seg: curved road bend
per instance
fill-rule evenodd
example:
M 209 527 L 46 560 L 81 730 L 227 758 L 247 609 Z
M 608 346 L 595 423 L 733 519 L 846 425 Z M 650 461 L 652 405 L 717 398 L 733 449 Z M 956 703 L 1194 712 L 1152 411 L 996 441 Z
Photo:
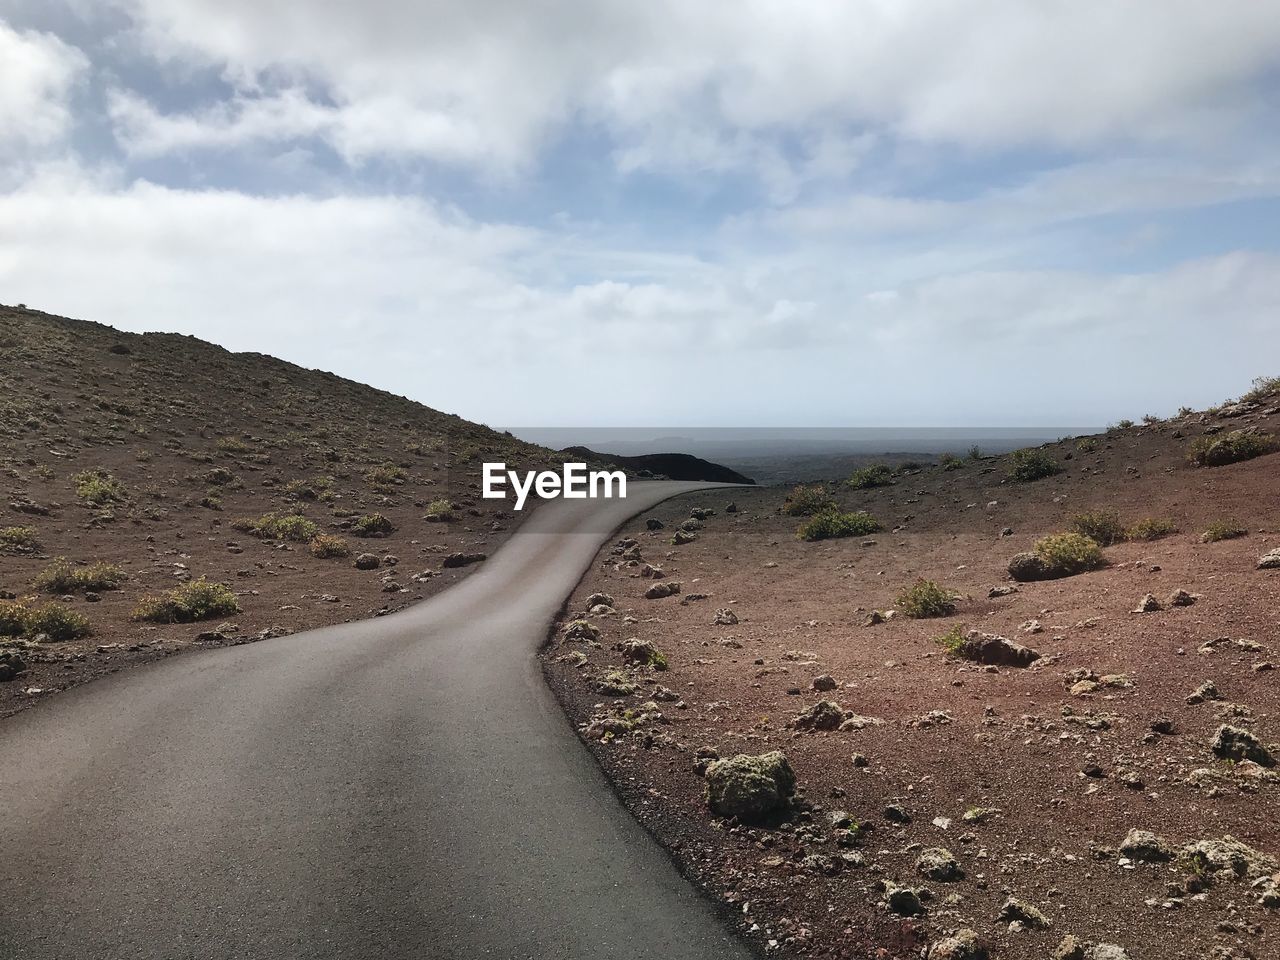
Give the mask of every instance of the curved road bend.
M 395 615 L 152 664 L 73 689 L 5 722 L 0 728 L 0 952 L 4 960 L 293 960 L 528 958 L 532 960 L 743 960 L 750 956 L 620 804 L 543 682 L 534 653 L 551 619 L 616 525 L 670 496 L 710 486 L 690 483 L 634 483 L 625 501 L 559 501 L 543 505 L 480 570 L 443 594 Z

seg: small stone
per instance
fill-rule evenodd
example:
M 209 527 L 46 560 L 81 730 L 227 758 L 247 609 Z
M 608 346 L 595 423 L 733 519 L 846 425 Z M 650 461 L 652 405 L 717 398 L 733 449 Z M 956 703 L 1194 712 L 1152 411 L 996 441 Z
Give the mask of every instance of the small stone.
M 810 685 L 812 689 L 817 692 L 827 692 L 837 689 L 838 685 L 837 681 L 830 675 L 825 674 L 814 678 Z
M 1154 595 L 1149 593 L 1143 597 L 1133 612 L 1138 613 L 1143 613 L 1156 612 L 1161 610 L 1162 606 L 1158 600 Z

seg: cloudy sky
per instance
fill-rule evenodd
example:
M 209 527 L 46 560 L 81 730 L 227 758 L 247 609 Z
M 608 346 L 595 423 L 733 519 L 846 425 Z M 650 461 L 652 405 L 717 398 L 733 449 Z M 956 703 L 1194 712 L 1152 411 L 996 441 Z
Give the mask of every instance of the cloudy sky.
M 1280 364 L 1280 4 L 1255 0 L 1043 0 L 645 0 L 0 0 L 0 300 L 138 330 L 169 329 L 335 371 L 495 425 L 800 425 L 1093 424 L 1222 400 Z

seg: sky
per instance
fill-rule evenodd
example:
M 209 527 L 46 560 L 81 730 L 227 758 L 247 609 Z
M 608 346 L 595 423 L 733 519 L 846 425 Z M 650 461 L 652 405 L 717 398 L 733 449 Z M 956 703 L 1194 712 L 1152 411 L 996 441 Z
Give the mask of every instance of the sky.
M 1099 424 L 1209 404 L 1243 392 L 1253 377 L 1280 374 L 1280 3 L 1245 0 L 967 0 L 452 0 L 0 0 L 0 300 L 137 330 L 171 330 L 337 372 L 494 426 L 847 426 Z

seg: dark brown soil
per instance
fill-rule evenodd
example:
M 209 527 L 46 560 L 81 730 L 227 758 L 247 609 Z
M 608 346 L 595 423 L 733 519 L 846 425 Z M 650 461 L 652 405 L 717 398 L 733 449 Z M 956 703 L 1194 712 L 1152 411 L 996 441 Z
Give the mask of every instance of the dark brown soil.
M 832 958 L 911 957 L 958 928 L 976 929 L 993 957 L 1044 960 L 1066 935 L 1124 947 L 1133 960 L 1280 957 L 1280 915 L 1263 907 L 1249 881 L 1197 877 L 1184 863 L 1132 863 L 1116 850 L 1133 827 L 1153 831 L 1175 849 L 1191 841 L 1232 836 L 1266 854 L 1280 857 L 1280 782 L 1265 769 L 1217 760 L 1209 741 L 1221 722 L 1249 729 L 1264 745 L 1280 740 L 1280 673 L 1263 665 L 1280 662 L 1280 570 L 1257 570 L 1258 556 L 1280 545 L 1280 454 L 1213 469 L 1189 466 L 1186 447 L 1209 428 L 1280 430 L 1274 398 L 1254 413 L 1228 419 L 1202 414 L 1103 434 L 1091 453 L 1068 441 L 1046 448 L 1065 471 L 1032 483 L 1007 482 L 1008 457 L 984 459 L 950 472 L 934 466 L 872 491 L 832 487 L 845 509 L 867 509 L 888 528 L 873 536 L 809 543 L 795 538 L 800 519 L 780 515 L 785 489 L 742 490 L 680 498 L 651 512 L 666 528 L 650 532 L 641 516 L 620 534 L 637 542 L 641 561 L 607 547 L 568 605 L 568 618 L 583 616 L 587 596 L 598 591 L 614 595 L 617 613 L 587 617 L 600 631 L 599 646 L 555 638 L 543 653 L 549 680 L 627 803 L 700 884 L 736 910 L 749 937 L 781 954 Z M 1111 509 L 1130 522 L 1146 517 L 1171 518 L 1179 532 L 1151 542 L 1126 542 L 1107 548 L 1108 568 L 1064 579 L 1017 585 L 1017 593 L 989 599 L 990 587 L 1009 584 L 1006 563 L 1045 534 L 1065 530 L 1077 512 Z M 784 824 L 750 828 L 709 814 L 694 753 L 710 747 L 722 757 L 783 749 L 797 775 L 804 798 Z M 949 657 L 936 639 L 955 626 L 1001 635 L 1043 654 L 1031 668 L 985 667 Z M 870 611 L 887 609 L 920 576 L 962 595 L 950 617 L 864 625 Z M 822 698 L 881 722 L 859 730 L 798 732 L 789 721 Z M 865 828 L 857 848 L 866 864 L 825 876 L 820 869 L 842 853 L 830 814 L 844 810 Z M 899 917 L 882 906 L 886 881 L 924 888 L 932 895 L 920 917 Z M 630 636 L 653 641 L 669 663 L 666 671 L 625 666 L 613 644 Z M 940 883 L 917 874 L 919 853 L 935 846 L 954 853 L 965 878 Z M 1038 907 L 1052 926 L 1013 932 L 998 911 L 1010 895 Z M 695 506 L 715 509 L 694 543 L 672 546 L 673 529 Z M 1078 669 L 1123 676 L 1128 685 L 1071 693 L 1069 676 Z M 645 560 L 683 586 L 678 596 L 646 601 Z M 610 669 L 621 669 L 640 687 L 634 696 L 606 697 L 592 683 Z M 1206 526 L 1227 517 L 1244 523 L 1247 537 L 1201 543 Z M 1223 700 L 1188 704 L 1188 694 L 1213 680 Z M 661 719 L 643 716 L 661 687 L 681 700 L 656 703 Z M 1148 592 L 1165 604 L 1159 612 L 1133 613 Z M 884 812 L 893 803 L 908 811 L 912 822 L 897 825 Z M 1199 596 L 1190 607 L 1167 604 L 1178 588 Z M 834 677 L 836 689 L 820 694 L 811 685 L 820 674 Z M 722 607 L 737 614 L 736 626 L 712 623 Z M 586 729 L 593 715 L 625 721 Z
M 503 502 L 478 498 L 479 461 L 499 458 L 522 470 L 564 457 L 382 391 L 256 354 L 235 354 L 190 337 L 162 334 L 137 335 L 21 309 L 0 307 L 0 528 L 34 527 L 39 545 L 33 552 L 0 551 L 0 596 L 35 597 L 31 581 L 57 556 L 79 564 L 101 561 L 121 564 L 129 579 L 91 603 L 82 595 L 37 597 L 34 602 L 61 602 L 90 618 L 93 635 L 64 643 L 0 639 L 0 645 L 17 650 L 30 669 L 0 687 L 0 717 L 50 694 L 114 670 L 188 650 L 371 616 L 432 595 L 475 568 L 443 569 L 442 559 L 451 552 L 489 553 L 507 536 L 518 518 Z M 232 587 L 242 612 L 203 623 L 163 625 L 130 620 L 140 598 L 201 577 Z M 266 541 L 232 526 L 237 520 L 272 513 L 302 515 L 349 544 L 351 557 L 313 558 L 307 543 Z M 77 496 L 75 476 L 85 470 L 105 470 L 123 486 L 124 499 L 94 505 Z M 360 538 L 351 527 L 355 518 L 377 512 L 389 518 L 396 530 L 386 537 Z M 454 520 L 430 523 L 424 518 L 429 502 L 450 499 Z M 378 569 L 356 570 L 352 558 L 363 551 L 378 555 Z M 199 639 L 227 622 L 222 636 Z

